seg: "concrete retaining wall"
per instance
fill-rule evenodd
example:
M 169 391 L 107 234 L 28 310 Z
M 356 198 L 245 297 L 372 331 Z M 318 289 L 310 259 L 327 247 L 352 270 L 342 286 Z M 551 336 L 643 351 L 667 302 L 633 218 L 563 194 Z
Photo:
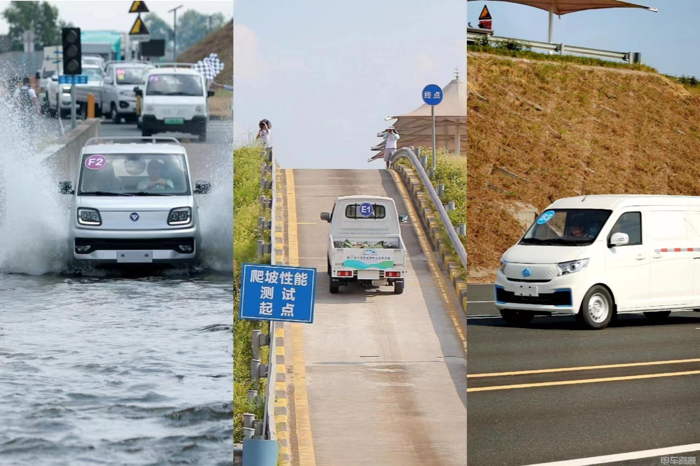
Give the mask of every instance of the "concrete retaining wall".
M 70 132 L 63 137 L 56 143 L 51 145 L 42 151 L 39 156 L 50 169 L 55 181 L 72 181 L 75 186 L 81 150 L 90 138 L 100 136 L 100 119 L 90 119 L 83 122 Z

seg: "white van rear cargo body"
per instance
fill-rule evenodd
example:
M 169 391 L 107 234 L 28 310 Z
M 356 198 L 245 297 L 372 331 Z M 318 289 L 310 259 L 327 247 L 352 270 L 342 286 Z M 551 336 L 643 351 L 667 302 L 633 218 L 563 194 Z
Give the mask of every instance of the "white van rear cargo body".
M 495 302 L 505 319 L 512 323 L 526 323 L 536 314 L 562 313 L 576 315 L 592 328 L 605 328 L 615 313 L 643 313 L 654 320 L 668 315 L 668 311 L 700 309 L 700 197 L 627 195 L 596 195 L 562 199 L 550 205 L 517 244 L 503 254 L 495 285 Z

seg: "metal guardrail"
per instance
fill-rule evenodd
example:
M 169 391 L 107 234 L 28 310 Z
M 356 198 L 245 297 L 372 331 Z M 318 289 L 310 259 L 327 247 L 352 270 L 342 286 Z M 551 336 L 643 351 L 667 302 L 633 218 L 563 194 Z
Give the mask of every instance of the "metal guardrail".
M 456 252 L 465 271 L 467 270 L 467 253 L 444 207 L 440 198 L 434 188 L 430 179 L 427 174 L 423 165 L 418 158 L 412 148 L 403 147 L 397 150 L 392 157 L 391 162 L 393 163 L 402 158 L 406 158 L 412 163 L 438 212 L 441 221 L 446 231 L 452 245 Z
M 597 49 L 568 45 L 520 39 L 496 36 L 488 36 L 488 42 L 510 42 L 514 41 L 534 49 L 544 50 L 557 53 L 561 55 L 570 54 L 600 58 L 615 59 L 634 64 L 641 64 L 641 53 L 637 52 L 620 52 Z M 468 32 L 467 37 L 468 43 L 473 43 L 478 40 L 483 40 L 484 34 Z
M 269 327 L 270 340 L 269 349 L 269 362 L 267 382 L 265 397 L 265 410 L 263 422 L 263 437 L 269 440 L 276 440 L 276 429 L 274 412 L 275 402 L 276 365 L 276 354 L 275 321 L 271 321 Z M 276 265 L 276 256 L 275 252 L 276 246 L 275 224 L 276 194 L 277 186 L 276 179 L 275 166 L 276 162 L 272 148 L 265 148 L 265 161 L 270 163 L 271 169 L 271 202 L 270 245 L 270 265 Z

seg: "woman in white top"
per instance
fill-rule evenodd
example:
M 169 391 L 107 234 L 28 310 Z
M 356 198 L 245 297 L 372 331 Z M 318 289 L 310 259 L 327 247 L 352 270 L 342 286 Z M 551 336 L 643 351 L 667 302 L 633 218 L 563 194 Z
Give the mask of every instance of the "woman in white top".
M 264 119 L 259 122 L 259 131 L 254 139 L 257 141 L 261 139 L 266 149 L 267 148 L 271 147 L 271 125 L 269 121 Z
M 400 138 L 398 133 L 392 125 L 388 129 L 383 132 L 378 134 L 377 137 L 382 137 L 386 141 L 384 151 L 368 159 L 368 163 L 383 157 L 386 164 L 386 168 L 389 169 L 390 165 L 391 159 L 397 148 L 397 142 Z

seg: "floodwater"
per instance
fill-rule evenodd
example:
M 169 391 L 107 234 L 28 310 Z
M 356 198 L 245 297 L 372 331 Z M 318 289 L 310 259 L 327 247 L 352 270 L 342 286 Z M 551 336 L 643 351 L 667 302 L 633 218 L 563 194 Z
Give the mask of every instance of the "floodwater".
M 212 175 L 214 190 L 201 204 L 204 267 L 195 273 L 144 269 L 137 275 L 116 271 L 71 272 L 68 243 L 68 196 L 58 195 L 56 182 L 36 155 L 41 141 L 54 138 L 56 123 L 44 122 L 29 135 L 0 102 L 0 136 L 4 147 L 0 154 L 0 464 L 23 465 L 231 465 L 233 428 L 232 311 L 232 174 L 230 148 L 212 146 L 212 157 L 222 156 L 219 172 Z

